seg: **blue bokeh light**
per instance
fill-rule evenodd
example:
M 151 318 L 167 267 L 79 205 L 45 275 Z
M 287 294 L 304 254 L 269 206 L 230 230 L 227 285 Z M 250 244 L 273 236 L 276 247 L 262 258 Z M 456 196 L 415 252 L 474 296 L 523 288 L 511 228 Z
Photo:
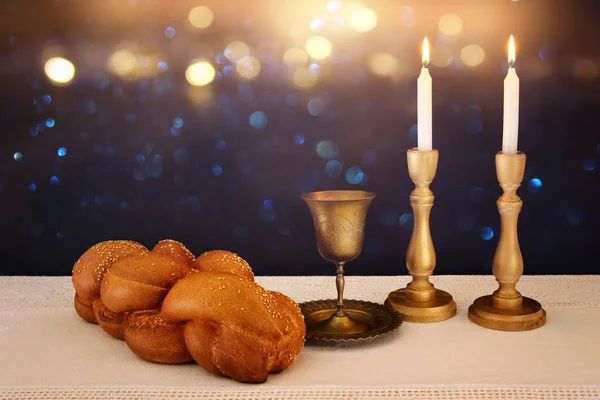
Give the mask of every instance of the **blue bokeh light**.
M 164 33 L 164 35 L 168 38 L 172 38 L 175 36 L 176 32 L 176 30 L 172 27 L 168 26 L 170 27 L 165 28 Z
M 179 117 L 174 117 L 172 123 L 173 127 L 177 128 L 181 128 L 183 125 L 183 119 Z
M 414 217 L 413 213 L 404 213 L 400 215 L 399 219 L 399 223 L 401 227 L 408 230 L 412 229 L 412 226 L 414 221 Z
M 363 170 L 357 167 L 350 167 L 346 172 L 346 181 L 351 184 L 360 184 L 365 176 Z
M 216 164 L 212 166 L 211 170 L 213 175 L 216 176 L 221 176 L 223 171 L 223 168 L 219 165 Z
M 487 226 L 481 229 L 480 234 L 481 238 L 487 241 L 488 240 L 492 239 L 494 235 L 494 232 L 492 228 Z
M 316 147 L 316 151 L 319 156 L 324 159 L 330 159 L 335 158 L 338 154 L 338 147 L 334 142 L 325 140 L 327 141 L 320 141 Z
M 59 149 L 57 151 L 58 156 L 63 157 L 67 155 L 67 149 L 64 147 L 59 147 Z
M 592 171 L 595 169 L 596 165 L 595 159 L 590 157 L 588 157 L 583 159 L 582 164 L 583 169 L 587 171 Z
M 567 221 L 571 226 L 576 227 L 581 226 L 583 223 L 584 217 L 583 219 L 583 214 L 580 210 L 574 209 L 568 209 L 565 216 Z
M 49 95 L 44 95 L 42 98 L 43 102 L 46 104 L 50 104 L 52 101 L 52 97 Z
M 296 145 L 300 145 L 304 143 L 305 142 L 305 138 L 304 135 L 300 134 L 295 134 L 293 140 Z
M 307 107 L 309 113 L 314 116 L 318 116 L 322 114 L 326 109 L 326 103 L 320 98 L 313 98 L 308 102 Z
M 266 127 L 267 123 L 267 118 L 265 114 L 261 111 L 253 111 L 249 118 L 249 122 L 252 127 L 256 129 L 262 129 Z
M 337 160 L 331 160 L 326 163 L 326 167 L 325 168 L 327 176 L 332 177 L 338 177 L 341 175 L 342 171 L 342 164 Z
M 31 182 L 28 186 L 28 190 L 31 192 L 35 192 L 37 188 L 36 184 L 33 182 Z
M 21 161 L 23 157 L 22 153 L 18 152 L 15 152 L 13 156 L 14 160 L 19 161 Z
M 417 124 L 414 124 L 409 128 L 408 135 L 411 140 L 417 140 L 418 129 L 418 125 Z
M 46 127 L 51 128 L 55 126 L 55 122 L 54 119 L 50 118 L 49 118 L 47 119 L 46 119 L 45 123 Z
M 51 176 L 49 180 L 49 182 L 53 185 L 55 185 L 59 183 L 59 180 L 57 176 Z
M 164 61 L 159 61 L 157 64 L 157 69 L 162 72 L 166 72 L 168 69 L 168 64 Z
M 528 183 L 528 188 L 529 192 L 533 193 L 537 193 L 541 192 L 542 188 L 542 181 L 538 178 L 532 178 Z

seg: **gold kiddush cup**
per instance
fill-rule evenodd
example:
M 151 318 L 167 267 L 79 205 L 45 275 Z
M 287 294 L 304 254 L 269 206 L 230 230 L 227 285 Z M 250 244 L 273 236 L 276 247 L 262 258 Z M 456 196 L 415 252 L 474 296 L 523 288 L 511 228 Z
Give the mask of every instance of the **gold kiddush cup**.
M 469 307 L 468 314 L 469 319 L 476 324 L 486 328 L 505 331 L 524 331 L 538 328 L 546 323 L 546 313 L 539 302 L 530 298 L 524 297 L 516 290 L 516 285 L 523 273 L 523 261 L 518 240 L 517 227 L 518 217 L 522 207 L 522 201 L 516 193 L 523 179 L 526 161 L 526 157 L 524 153 L 519 152 L 513 155 L 500 152 L 496 154 L 496 163 L 497 177 L 503 193 L 496 202 L 501 218 L 501 231 L 492 266 L 494 276 L 499 284 L 499 288 L 491 295 L 480 297 Z
M 315 327 L 315 331 L 321 333 L 346 335 L 366 332 L 369 328 L 368 324 L 352 319 L 344 310 L 343 292 L 344 288 L 344 267 L 345 263 L 354 259 L 361 253 L 364 235 L 364 228 L 367 212 L 371 202 L 375 198 L 375 194 L 370 192 L 350 190 L 334 190 L 309 193 L 303 195 L 302 199 L 307 203 L 312 215 L 316 235 L 318 251 L 323 258 L 336 264 L 337 310 L 331 317 L 321 322 Z
M 414 216 L 414 225 L 406 256 L 406 265 L 413 279 L 405 288 L 399 289 L 390 293 L 385 303 L 403 315 L 405 321 L 409 322 L 428 323 L 443 321 L 453 317 L 456 313 L 456 304 L 449 293 L 435 288 L 428 280 L 436 265 L 436 257 L 429 225 L 430 213 L 434 203 L 434 196 L 429 187 L 436 174 L 439 155 L 438 151 L 434 149 L 430 151 L 419 151 L 415 148 L 407 151 L 407 158 L 409 175 L 416 187 L 410 195 L 410 201 Z

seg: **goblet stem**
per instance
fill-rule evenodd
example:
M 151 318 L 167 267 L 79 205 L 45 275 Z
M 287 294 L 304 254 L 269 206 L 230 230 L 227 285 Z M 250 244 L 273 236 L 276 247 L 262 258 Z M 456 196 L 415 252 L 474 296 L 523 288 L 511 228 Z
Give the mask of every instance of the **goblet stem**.
M 344 278 L 344 269 L 343 269 L 345 262 L 336 262 L 337 269 L 336 270 L 337 277 L 336 278 L 336 285 L 338 296 L 337 307 L 337 311 L 335 314 L 336 317 L 343 317 L 347 315 L 343 310 L 343 294 L 345 281 Z

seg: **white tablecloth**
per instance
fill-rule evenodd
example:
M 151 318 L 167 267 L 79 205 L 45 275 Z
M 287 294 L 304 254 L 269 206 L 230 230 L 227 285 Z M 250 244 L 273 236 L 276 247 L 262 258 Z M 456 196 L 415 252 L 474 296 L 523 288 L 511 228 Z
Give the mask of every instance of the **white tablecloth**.
M 349 347 L 306 346 L 294 365 L 260 385 L 243 384 L 210 374 L 197 365 L 158 365 L 138 359 L 122 341 L 111 338 L 96 325 L 84 322 L 75 314 L 72 304 L 74 291 L 69 277 L 0 277 L 0 399 L 119 399 L 123 398 L 244 399 L 426 399 L 600 399 L 600 276 L 524 276 L 517 287 L 521 292 L 540 301 L 547 312 L 547 324 L 538 330 L 526 332 L 503 332 L 484 329 L 470 322 L 467 317 L 467 308 L 476 297 L 493 292 L 496 286 L 493 276 L 433 276 L 432 283 L 453 294 L 458 306 L 457 316 L 447 321 L 433 324 L 405 323 L 394 333 L 372 343 Z M 299 302 L 315 299 L 335 297 L 334 277 L 260 277 L 256 280 L 266 288 L 283 292 Z M 406 285 L 409 276 L 369 277 L 348 276 L 346 284 L 346 298 L 383 302 L 390 291 Z

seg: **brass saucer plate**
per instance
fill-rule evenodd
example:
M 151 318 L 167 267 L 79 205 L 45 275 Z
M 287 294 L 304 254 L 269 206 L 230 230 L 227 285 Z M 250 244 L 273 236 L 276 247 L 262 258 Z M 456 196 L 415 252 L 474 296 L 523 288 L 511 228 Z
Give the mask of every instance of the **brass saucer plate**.
M 299 304 L 301 310 L 305 318 L 306 328 L 306 336 L 307 340 L 314 340 L 320 342 L 340 343 L 347 342 L 358 342 L 365 341 L 377 338 L 387 334 L 398 328 L 402 323 L 403 319 L 400 313 L 384 305 L 366 301 L 344 299 L 344 311 L 353 319 L 367 324 L 369 329 L 365 332 L 352 334 L 328 334 L 315 331 L 315 327 L 318 323 L 331 317 L 337 310 L 337 301 L 332 299 L 326 300 L 318 300 L 306 302 Z

